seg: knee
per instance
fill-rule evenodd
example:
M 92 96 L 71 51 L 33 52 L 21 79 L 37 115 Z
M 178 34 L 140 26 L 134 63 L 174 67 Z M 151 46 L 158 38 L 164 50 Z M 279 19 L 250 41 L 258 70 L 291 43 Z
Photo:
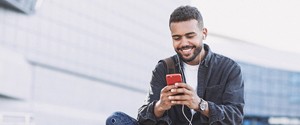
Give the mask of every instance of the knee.
M 106 125 L 120 125 L 124 122 L 124 118 L 128 117 L 128 115 L 122 112 L 118 112 L 120 111 L 116 112 L 112 113 L 113 114 L 109 116 L 106 120 Z

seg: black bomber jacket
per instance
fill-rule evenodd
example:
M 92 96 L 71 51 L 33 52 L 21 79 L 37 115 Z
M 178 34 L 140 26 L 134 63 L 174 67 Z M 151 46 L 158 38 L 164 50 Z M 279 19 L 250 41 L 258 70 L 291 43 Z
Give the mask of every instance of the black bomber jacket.
M 200 112 L 196 112 L 193 117 L 192 124 L 195 125 L 241 125 L 243 121 L 244 93 L 244 83 L 242 77 L 241 69 L 239 65 L 234 61 L 226 57 L 212 52 L 208 45 L 204 44 L 204 48 L 207 53 L 205 59 L 201 63 L 198 70 L 198 82 L 197 93 L 199 97 L 207 101 L 210 112 L 209 117 L 204 116 Z M 182 105 L 174 105 L 171 109 L 167 110 L 161 118 L 156 118 L 154 114 L 154 106 L 156 102 L 160 99 L 160 93 L 162 88 L 166 86 L 166 82 L 165 77 L 167 73 L 167 69 L 165 64 L 161 60 L 157 65 L 153 71 L 152 79 L 150 83 L 150 89 L 146 100 L 143 106 L 139 108 L 138 118 L 137 118 L 140 125 L 189 125 L 189 123 L 184 116 L 182 112 Z M 188 118 L 191 119 L 191 113 L 190 109 L 184 106 L 184 111 Z M 179 69 L 179 65 L 183 65 L 180 61 L 176 66 L 177 71 Z M 176 60 L 176 54 L 172 58 Z

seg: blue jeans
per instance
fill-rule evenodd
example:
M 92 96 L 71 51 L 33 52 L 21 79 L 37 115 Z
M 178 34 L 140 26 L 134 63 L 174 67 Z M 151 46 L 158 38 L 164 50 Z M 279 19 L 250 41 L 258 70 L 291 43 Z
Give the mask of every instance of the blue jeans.
M 106 125 L 138 125 L 138 121 L 137 120 L 122 112 L 114 112 L 113 114 L 106 119 Z

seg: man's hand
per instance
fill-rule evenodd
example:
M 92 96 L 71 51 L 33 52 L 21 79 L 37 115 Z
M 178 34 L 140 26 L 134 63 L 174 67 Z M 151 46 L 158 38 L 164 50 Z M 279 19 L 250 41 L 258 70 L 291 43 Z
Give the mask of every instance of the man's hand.
M 170 85 L 165 87 L 161 90 L 160 99 L 160 100 L 156 102 L 154 109 L 154 113 L 157 118 L 161 117 L 163 115 L 165 111 L 171 108 L 171 106 L 175 104 L 172 104 L 170 98 L 169 100 L 169 95 L 170 97 L 173 93 L 172 94 L 171 89 L 175 89 L 176 88 L 175 85 Z
M 181 104 L 188 106 L 190 109 L 199 110 L 199 108 L 200 98 L 192 87 L 184 83 L 177 83 L 174 85 L 170 85 L 165 87 L 161 90 L 160 99 L 155 105 L 154 112 L 155 116 L 158 118 L 162 116 L 165 111 L 169 109 L 174 105 L 183 105 Z
M 172 94 L 168 97 L 171 102 L 171 104 L 181 104 L 185 105 L 191 109 L 198 110 L 199 110 L 199 104 L 201 99 L 200 98 L 197 94 L 197 93 L 192 87 L 187 84 L 183 83 L 176 83 L 175 86 L 175 88 L 172 88 L 171 91 Z M 177 95 L 175 95 L 179 93 L 183 93 L 184 94 Z

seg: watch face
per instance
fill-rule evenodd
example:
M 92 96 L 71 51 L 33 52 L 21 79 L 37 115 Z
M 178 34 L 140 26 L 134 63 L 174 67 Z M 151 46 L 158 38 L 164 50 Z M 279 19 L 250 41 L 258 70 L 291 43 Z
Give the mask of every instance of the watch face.
M 203 102 L 201 105 L 200 103 L 200 108 L 202 111 L 205 110 L 205 104 Z
M 206 104 L 204 100 L 202 100 L 200 104 L 200 110 L 203 111 L 206 109 Z

